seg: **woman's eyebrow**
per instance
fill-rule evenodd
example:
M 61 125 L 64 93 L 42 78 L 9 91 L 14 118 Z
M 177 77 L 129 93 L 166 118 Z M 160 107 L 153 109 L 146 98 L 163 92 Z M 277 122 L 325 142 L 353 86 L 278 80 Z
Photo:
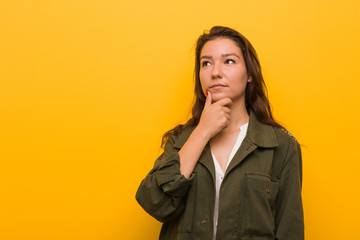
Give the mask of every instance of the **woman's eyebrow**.
M 222 54 L 222 57 L 235 56 L 240 59 L 240 58 L 237 54 L 233 53 L 230 53 L 226 54 Z
M 226 53 L 228 54 L 223 54 L 220 56 L 224 57 L 235 56 L 240 59 L 240 58 L 237 54 L 233 53 Z M 203 56 L 199 59 L 211 59 L 214 57 L 210 56 L 204 55 L 206 56 Z
M 204 59 L 202 58 L 208 59 L 212 59 L 212 57 L 210 56 L 203 56 L 199 59 Z

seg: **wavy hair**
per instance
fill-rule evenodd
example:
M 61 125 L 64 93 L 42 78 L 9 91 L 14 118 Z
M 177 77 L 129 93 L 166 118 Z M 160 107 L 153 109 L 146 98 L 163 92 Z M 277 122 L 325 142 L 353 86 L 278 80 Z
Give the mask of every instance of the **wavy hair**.
M 194 73 L 195 83 L 195 101 L 192 110 L 192 116 L 185 124 L 181 124 L 170 130 L 165 133 L 162 138 L 162 142 L 161 146 L 163 147 L 167 141 L 169 136 L 178 134 L 183 130 L 188 127 L 196 126 L 199 122 L 204 106 L 206 98 L 202 90 L 199 73 L 200 71 L 200 57 L 201 51 L 206 42 L 219 38 L 226 38 L 234 41 L 241 50 L 245 63 L 247 74 L 251 77 L 252 81 L 248 82 L 245 91 L 245 104 L 248 111 L 252 110 L 255 114 L 258 120 L 264 124 L 270 125 L 276 127 L 285 128 L 275 121 L 272 114 L 269 101 L 267 97 L 267 89 L 263 77 L 259 60 L 256 51 L 248 40 L 241 34 L 235 30 L 227 27 L 219 26 L 213 26 L 209 32 L 205 32 L 197 39 L 195 58 L 195 69 Z

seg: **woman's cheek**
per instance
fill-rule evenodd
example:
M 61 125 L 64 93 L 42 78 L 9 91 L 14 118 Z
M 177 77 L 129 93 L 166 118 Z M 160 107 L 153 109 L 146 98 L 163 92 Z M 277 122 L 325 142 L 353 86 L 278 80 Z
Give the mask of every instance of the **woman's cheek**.
M 207 88 L 208 90 L 206 83 L 201 79 L 203 79 L 200 74 L 200 82 L 202 90 L 205 96 L 207 92 Z

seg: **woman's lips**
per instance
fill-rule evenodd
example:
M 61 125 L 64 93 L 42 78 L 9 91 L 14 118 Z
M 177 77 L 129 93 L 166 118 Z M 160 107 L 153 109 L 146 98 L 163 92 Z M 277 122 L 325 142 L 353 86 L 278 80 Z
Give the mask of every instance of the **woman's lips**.
M 219 84 L 214 84 L 216 85 L 212 85 L 209 89 L 220 89 L 226 87 L 225 85 Z

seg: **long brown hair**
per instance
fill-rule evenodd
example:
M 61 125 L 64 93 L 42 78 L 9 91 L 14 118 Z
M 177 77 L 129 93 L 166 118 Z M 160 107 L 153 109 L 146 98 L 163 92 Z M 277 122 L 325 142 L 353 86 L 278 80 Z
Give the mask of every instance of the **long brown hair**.
M 195 63 L 195 70 L 194 74 L 195 80 L 195 102 L 192 109 L 192 116 L 185 124 L 181 124 L 170 130 L 165 133 L 162 138 L 162 146 L 164 146 L 170 134 L 178 134 L 183 130 L 188 127 L 196 126 L 199 122 L 204 106 L 206 98 L 202 90 L 199 74 L 200 70 L 200 57 L 201 51 L 206 42 L 219 38 L 227 38 L 233 40 L 241 50 L 245 63 L 248 76 L 250 76 L 252 80 L 247 83 L 245 94 L 245 104 L 247 109 L 253 111 L 260 122 L 276 127 L 283 128 L 280 124 L 276 122 L 272 115 L 269 101 L 267 97 L 267 89 L 262 75 L 260 63 L 256 51 L 248 40 L 241 34 L 235 30 L 227 27 L 219 26 L 213 26 L 209 32 L 205 32 L 198 38 L 196 46 Z

